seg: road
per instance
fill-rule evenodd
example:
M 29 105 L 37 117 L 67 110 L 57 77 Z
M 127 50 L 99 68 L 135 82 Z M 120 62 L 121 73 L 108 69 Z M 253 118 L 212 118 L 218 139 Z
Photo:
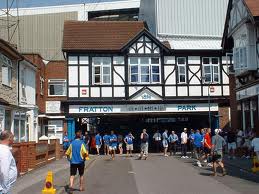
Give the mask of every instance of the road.
M 160 155 L 152 155 L 146 160 L 137 160 L 134 158 L 127 158 L 122 156 L 118 156 L 115 161 L 111 161 L 108 157 L 102 156 L 99 157 L 86 172 L 86 191 L 81 193 L 91 194 L 170 194 L 174 193 L 181 194 L 208 194 L 206 193 L 215 194 L 239 194 L 246 193 L 253 194 L 258 193 L 259 187 L 257 176 L 255 179 L 247 180 L 240 178 L 237 175 L 221 177 L 222 176 L 214 177 L 210 176 L 211 172 L 205 168 L 201 169 L 195 166 L 192 160 L 184 159 L 180 159 L 176 157 L 164 157 Z M 229 168 L 231 174 L 236 173 L 237 169 L 233 169 Z M 75 191 L 72 193 L 80 193 L 80 191 Z M 245 175 L 249 177 L 251 175 Z M 240 172 L 241 174 L 245 172 Z

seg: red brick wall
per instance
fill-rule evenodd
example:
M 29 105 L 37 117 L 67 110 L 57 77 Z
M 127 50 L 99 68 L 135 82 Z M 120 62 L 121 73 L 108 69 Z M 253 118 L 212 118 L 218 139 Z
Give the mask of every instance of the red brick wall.
M 238 117 L 237 105 L 236 94 L 236 90 L 235 92 L 236 87 L 236 83 L 234 74 L 230 74 L 229 77 L 230 96 L 230 102 L 231 118 L 231 128 L 235 130 L 239 129 L 242 126 L 239 126 Z
M 219 106 L 219 116 L 220 114 L 219 121 L 219 125 L 221 129 L 228 129 L 229 127 L 230 122 L 229 117 L 229 107 L 227 106 Z
M 45 113 L 45 97 L 46 93 L 43 93 L 43 95 L 41 95 L 40 90 L 40 77 L 42 77 L 45 81 L 46 83 L 45 74 L 45 65 L 41 56 L 37 54 L 24 54 L 25 57 L 31 62 L 37 66 L 36 84 L 36 103 L 39 108 L 39 113 Z
M 66 61 L 51 61 L 47 64 L 46 69 L 46 79 L 45 86 L 46 100 L 49 101 L 60 101 L 65 100 L 68 98 L 66 97 L 54 97 L 48 96 L 48 80 L 51 79 L 66 79 L 67 81 L 67 68 Z

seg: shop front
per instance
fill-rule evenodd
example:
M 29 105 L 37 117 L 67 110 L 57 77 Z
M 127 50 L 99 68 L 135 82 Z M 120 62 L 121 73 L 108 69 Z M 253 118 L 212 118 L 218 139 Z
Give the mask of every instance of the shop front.
M 93 133 L 97 131 L 103 133 L 107 132 L 108 133 L 112 130 L 119 134 L 125 135 L 130 131 L 137 135 L 145 128 L 152 134 L 156 130 L 160 130 L 161 132 L 166 129 L 171 130 L 175 130 L 179 135 L 184 127 L 191 129 L 199 129 L 209 127 L 209 121 L 213 129 L 219 127 L 219 107 L 217 103 L 208 104 L 208 103 L 173 104 L 169 103 L 153 103 L 141 102 L 143 103 L 131 104 L 95 104 L 91 105 L 87 104 L 76 104 L 68 105 L 68 135 L 72 138 L 75 131 L 78 130 L 89 131 Z M 89 124 L 87 128 L 85 124 Z

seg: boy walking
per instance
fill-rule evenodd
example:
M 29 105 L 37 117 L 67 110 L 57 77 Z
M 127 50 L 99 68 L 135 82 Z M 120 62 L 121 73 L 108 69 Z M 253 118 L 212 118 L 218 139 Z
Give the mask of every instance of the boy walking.
M 109 147 L 112 161 L 113 160 L 115 159 L 115 156 L 117 148 L 117 137 L 114 133 L 114 131 L 111 131 L 111 134 L 109 140 Z

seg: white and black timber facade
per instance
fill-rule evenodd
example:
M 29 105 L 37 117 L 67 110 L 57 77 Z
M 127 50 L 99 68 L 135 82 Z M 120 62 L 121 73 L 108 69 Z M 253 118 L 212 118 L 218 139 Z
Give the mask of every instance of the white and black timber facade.
M 101 129 L 121 128 L 127 130 L 139 129 L 146 126 L 154 125 L 158 128 L 164 127 L 179 130 L 184 126 L 192 128 L 208 127 L 210 122 L 212 128 L 221 127 L 227 127 L 229 120 L 229 87 L 228 66 L 226 58 L 222 54 L 222 50 L 172 50 L 168 42 L 161 42 L 149 32 L 145 22 L 89 22 L 67 21 L 64 26 L 63 51 L 67 59 L 68 77 L 67 92 L 69 100 L 62 102 L 67 113 L 68 125 L 68 131 L 71 135 L 78 123 L 86 120 L 88 124 L 93 122 Z M 209 111 L 212 116 L 209 120 Z

